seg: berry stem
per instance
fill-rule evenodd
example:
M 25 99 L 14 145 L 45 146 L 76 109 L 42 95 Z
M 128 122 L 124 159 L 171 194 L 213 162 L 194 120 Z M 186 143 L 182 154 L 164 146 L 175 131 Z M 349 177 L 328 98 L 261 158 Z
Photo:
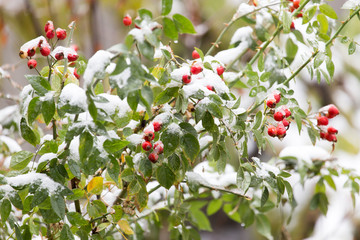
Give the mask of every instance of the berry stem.
M 66 45 L 66 47 L 69 47 L 71 43 L 73 35 L 73 34 L 75 27 L 75 21 L 72 21 L 69 25 L 70 30 L 68 39 Z M 64 80 L 67 70 L 68 61 L 67 57 L 65 58 L 64 59 L 64 65 L 63 80 L 62 87 L 63 87 L 65 79 Z
M 341 25 L 332 37 L 326 42 L 325 47 L 326 48 L 332 44 L 333 44 L 334 39 L 337 38 L 340 33 L 343 29 L 350 21 L 350 20 L 358 14 L 360 10 L 360 7 L 357 8 L 357 9 L 353 11 L 353 12 Z M 310 63 L 312 59 L 316 57 L 316 56 L 319 52 L 318 48 L 308 59 L 304 64 L 303 64 L 287 79 L 283 82 L 284 85 L 288 84 L 298 73 Z

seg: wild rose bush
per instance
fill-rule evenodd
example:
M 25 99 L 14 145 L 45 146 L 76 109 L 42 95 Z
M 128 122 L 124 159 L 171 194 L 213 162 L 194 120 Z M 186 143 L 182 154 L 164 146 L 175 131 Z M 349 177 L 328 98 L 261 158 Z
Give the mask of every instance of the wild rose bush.
M 358 177 L 352 171 L 324 161 L 302 162 L 286 155 L 268 163 L 261 162 L 259 158 L 249 155 L 248 148 L 255 142 L 259 153 L 272 146 L 270 139 L 274 137 L 279 141 L 286 137 L 288 128 L 306 129 L 313 144 L 319 141 L 327 141 L 335 147 L 337 128 L 329 125 L 329 121 L 340 113 L 333 103 L 318 110 L 302 110 L 289 84 L 306 67 L 310 78 L 325 79 L 330 85 L 335 67 L 332 60 L 331 47 L 346 24 L 359 13 L 360 7 L 353 1 L 346 2 L 343 7 L 350 9 L 350 16 L 335 27 L 336 12 L 323 1 L 299 0 L 267 3 L 255 0 L 253 5 L 241 4 L 214 44 L 206 53 L 195 47 L 191 59 L 184 59 L 171 49 L 171 42 L 177 40 L 180 34 L 196 34 L 191 21 L 178 13 L 171 16 L 172 0 L 162 0 L 162 15 L 155 17 L 147 9 L 140 9 L 134 21 L 128 14 L 122 22 L 130 29 L 124 42 L 105 50 L 98 51 L 88 61 L 78 54 L 72 39 L 73 31 L 77 31 L 74 21 L 67 29 L 56 28 L 51 20 L 45 24 L 44 35 L 29 41 L 20 48 L 20 57 L 27 60 L 27 65 L 35 74 L 25 76 L 29 83 L 21 92 L 20 121 L 1 126 L 15 136 L 18 131 L 22 138 L 32 145 L 32 151 L 22 150 L 13 139 L 2 135 L 2 154 L 10 159 L 10 169 L 0 176 L 1 239 L 32 239 L 43 236 L 49 239 L 142 239 L 154 234 L 166 221 L 172 239 L 200 239 L 199 230 L 212 231 L 208 216 L 222 210 L 232 219 L 248 227 L 255 224 L 258 232 L 268 239 L 273 239 L 270 222 L 266 212 L 282 206 L 296 207 L 292 183 L 287 180 L 291 175 L 300 175 L 302 184 L 308 179 L 317 178 L 316 190 L 310 204 L 312 209 L 318 208 L 326 215 L 328 202 L 325 188 L 336 188 L 333 178 L 342 175 L 349 176 L 346 186 L 354 197 L 359 190 Z M 212 55 L 227 30 L 240 18 L 250 24 L 238 29 L 232 37 L 229 48 Z M 245 66 L 240 65 L 240 58 L 251 49 L 256 52 Z M 228 163 L 234 152 L 239 163 L 236 169 Z M 300 45 L 308 49 L 309 53 L 297 52 Z M 241 98 L 253 104 L 244 109 Z M 356 50 L 353 42 L 349 44 L 349 54 Z M 47 62 L 45 67 L 37 63 L 41 57 Z M 236 89 L 243 89 L 240 96 Z

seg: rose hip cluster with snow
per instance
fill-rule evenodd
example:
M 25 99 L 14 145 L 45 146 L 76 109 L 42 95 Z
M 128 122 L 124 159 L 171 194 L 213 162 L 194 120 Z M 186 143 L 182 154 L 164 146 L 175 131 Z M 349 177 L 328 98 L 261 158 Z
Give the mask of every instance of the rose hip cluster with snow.
M 320 138 L 326 140 L 330 142 L 337 142 L 337 138 L 336 135 L 339 131 L 337 129 L 331 126 L 328 126 L 329 122 L 330 121 L 328 120 L 333 118 L 339 114 L 339 110 L 338 109 L 335 105 L 331 104 L 320 109 L 317 118 L 316 116 L 317 124 L 318 128 L 319 126 L 320 132 Z
M 34 57 L 38 48 L 41 55 L 45 57 L 50 57 L 57 61 L 61 60 L 65 58 L 70 62 L 74 62 L 78 59 L 78 55 L 76 51 L 76 47 L 64 47 L 60 46 L 56 47 L 52 52 L 51 49 L 55 47 L 58 41 L 58 40 L 62 40 L 66 39 L 67 35 L 66 30 L 61 28 L 57 28 L 55 32 L 54 25 L 52 21 L 48 21 L 45 25 L 44 30 L 46 37 L 40 36 L 36 38 L 29 41 L 21 46 L 19 56 L 22 58 L 27 58 L 28 60 L 27 64 L 30 69 L 37 68 L 37 61 L 31 57 Z M 77 69 L 74 69 L 74 76 L 78 78 L 81 77 L 77 73 Z M 55 44 L 52 44 L 52 40 L 55 36 L 56 33 L 57 40 Z
M 162 142 L 160 141 L 155 142 L 153 146 L 152 144 L 152 140 L 154 140 L 155 136 L 155 132 L 156 132 L 160 131 L 162 126 L 161 122 L 155 121 L 151 125 L 144 130 L 144 134 L 143 136 L 144 140 L 142 144 L 142 147 L 144 151 L 149 151 L 153 148 L 153 152 L 152 152 L 148 155 L 148 159 L 153 163 L 157 162 L 159 156 L 158 155 L 163 153 L 164 146 Z
M 277 137 L 280 139 L 284 138 L 286 136 L 286 132 L 289 127 L 290 123 L 291 113 L 287 106 L 282 106 L 276 109 L 275 110 L 276 104 L 280 102 L 281 96 L 280 92 L 276 91 L 274 93 L 267 98 L 266 102 L 267 108 L 268 106 L 271 110 L 272 115 L 273 119 L 277 122 L 277 126 L 271 125 L 268 126 L 268 135 L 272 137 Z

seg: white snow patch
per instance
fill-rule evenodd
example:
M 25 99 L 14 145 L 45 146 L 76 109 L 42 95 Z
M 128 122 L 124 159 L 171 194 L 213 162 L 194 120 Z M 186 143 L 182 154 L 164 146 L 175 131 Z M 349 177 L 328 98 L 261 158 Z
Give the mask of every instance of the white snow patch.
M 143 135 L 141 134 L 133 134 L 129 136 L 125 139 L 128 141 L 132 144 L 134 145 L 138 145 L 142 143 L 143 141 Z
M 87 102 L 87 98 L 84 89 L 81 88 L 77 85 L 73 83 L 68 83 L 63 89 L 59 97 L 59 104 L 58 102 L 59 109 L 67 104 L 71 105 L 69 106 L 77 107 L 83 110 L 86 110 L 88 105 Z
M 92 83 L 94 77 L 101 77 L 104 75 L 106 67 L 110 64 L 111 60 L 112 54 L 108 52 L 103 50 L 98 50 L 89 60 L 86 69 L 84 73 L 84 85 L 85 87 L 89 87 Z
M 0 141 L 6 145 L 9 149 L 9 152 L 12 153 L 18 152 L 21 151 L 21 147 L 20 146 L 15 140 L 11 138 L 6 136 L 0 135 Z
M 131 111 L 131 110 L 126 100 L 127 99 L 122 100 L 116 95 L 106 94 L 108 93 L 103 93 L 101 94 L 97 95 L 105 98 L 109 101 L 104 103 L 100 102 L 95 102 L 96 107 L 102 109 L 110 116 L 117 114 L 120 118 L 125 117 L 127 113 Z

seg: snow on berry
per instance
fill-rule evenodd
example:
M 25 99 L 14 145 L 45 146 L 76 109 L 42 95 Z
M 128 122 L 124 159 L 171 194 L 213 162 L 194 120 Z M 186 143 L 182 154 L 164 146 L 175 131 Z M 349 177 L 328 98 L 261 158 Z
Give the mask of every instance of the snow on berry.
M 275 108 L 276 106 L 276 102 L 275 98 L 268 98 L 266 101 L 266 103 L 267 107 L 271 108 Z
M 57 28 L 56 31 L 56 35 L 59 40 L 63 40 L 65 39 L 67 35 L 66 30 L 61 28 Z
M 156 132 L 160 131 L 162 126 L 161 122 L 157 121 L 155 121 L 151 124 L 153 124 L 154 130 Z
M 75 50 L 73 49 L 74 48 L 68 47 L 59 46 L 57 47 L 52 51 L 51 55 L 54 57 L 56 57 L 56 54 L 60 54 L 61 55 L 62 53 L 64 58 L 68 58 L 69 55 L 73 55 L 77 56 L 77 54 Z
M 278 124 L 276 128 L 276 133 L 278 138 L 280 139 L 285 137 L 286 135 L 286 130 L 283 124 L 282 123 L 282 122 Z
M 54 25 L 52 21 L 47 21 L 47 22 L 44 27 L 44 32 L 46 33 L 50 30 L 54 30 Z
M 151 141 L 153 140 L 155 136 L 154 131 L 150 130 L 151 129 L 148 129 L 144 130 L 144 139 L 147 141 Z
M 55 37 L 55 31 L 53 30 L 48 30 L 46 33 L 46 37 L 49 39 L 51 39 Z
M 276 128 L 275 126 L 271 125 L 269 126 L 267 132 L 268 130 L 268 135 L 272 137 L 275 137 L 277 135 Z
M 199 53 L 195 50 L 193 50 L 192 54 L 192 58 L 195 59 L 201 58 L 200 57 Z
M 64 59 L 64 54 L 61 52 L 59 52 L 55 54 L 55 59 L 60 60 Z
M 335 105 L 331 104 L 330 103 L 328 110 L 327 117 L 329 118 L 333 118 L 339 114 L 339 110 L 338 109 Z
M 315 119 L 317 119 L 317 125 L 321 126 L 320 125 L 326 126 L 327 124 L 328 126 L 328 118 L 325 116 L 319 116 Z
M 154 152 L 158 153 L 156 154 L 161 154 L 163 153 L 164 145 L 161 141 L 157 141 L 154 145 Z
M 275 91 L 273 94 L 273 96 L 276 101 L 276 103 L 279 103 L 281 98 L 281 95 L 279 91 Z
M 158 159 L 158 155 L 154 152 L 152 153 L 150 153 L 148 157 L 148 158 L 152 163 L 156 163 Z
M 48 47 L 50 50 L 50 46 L 45 38 L 46 37 L 40 36 L 27 42 L 20 47 L 20 52 L 19 54 L 21 58 L 26 58 L 28 55 L 28 51 L 31 49 L 35 49 L 38 47 Z

